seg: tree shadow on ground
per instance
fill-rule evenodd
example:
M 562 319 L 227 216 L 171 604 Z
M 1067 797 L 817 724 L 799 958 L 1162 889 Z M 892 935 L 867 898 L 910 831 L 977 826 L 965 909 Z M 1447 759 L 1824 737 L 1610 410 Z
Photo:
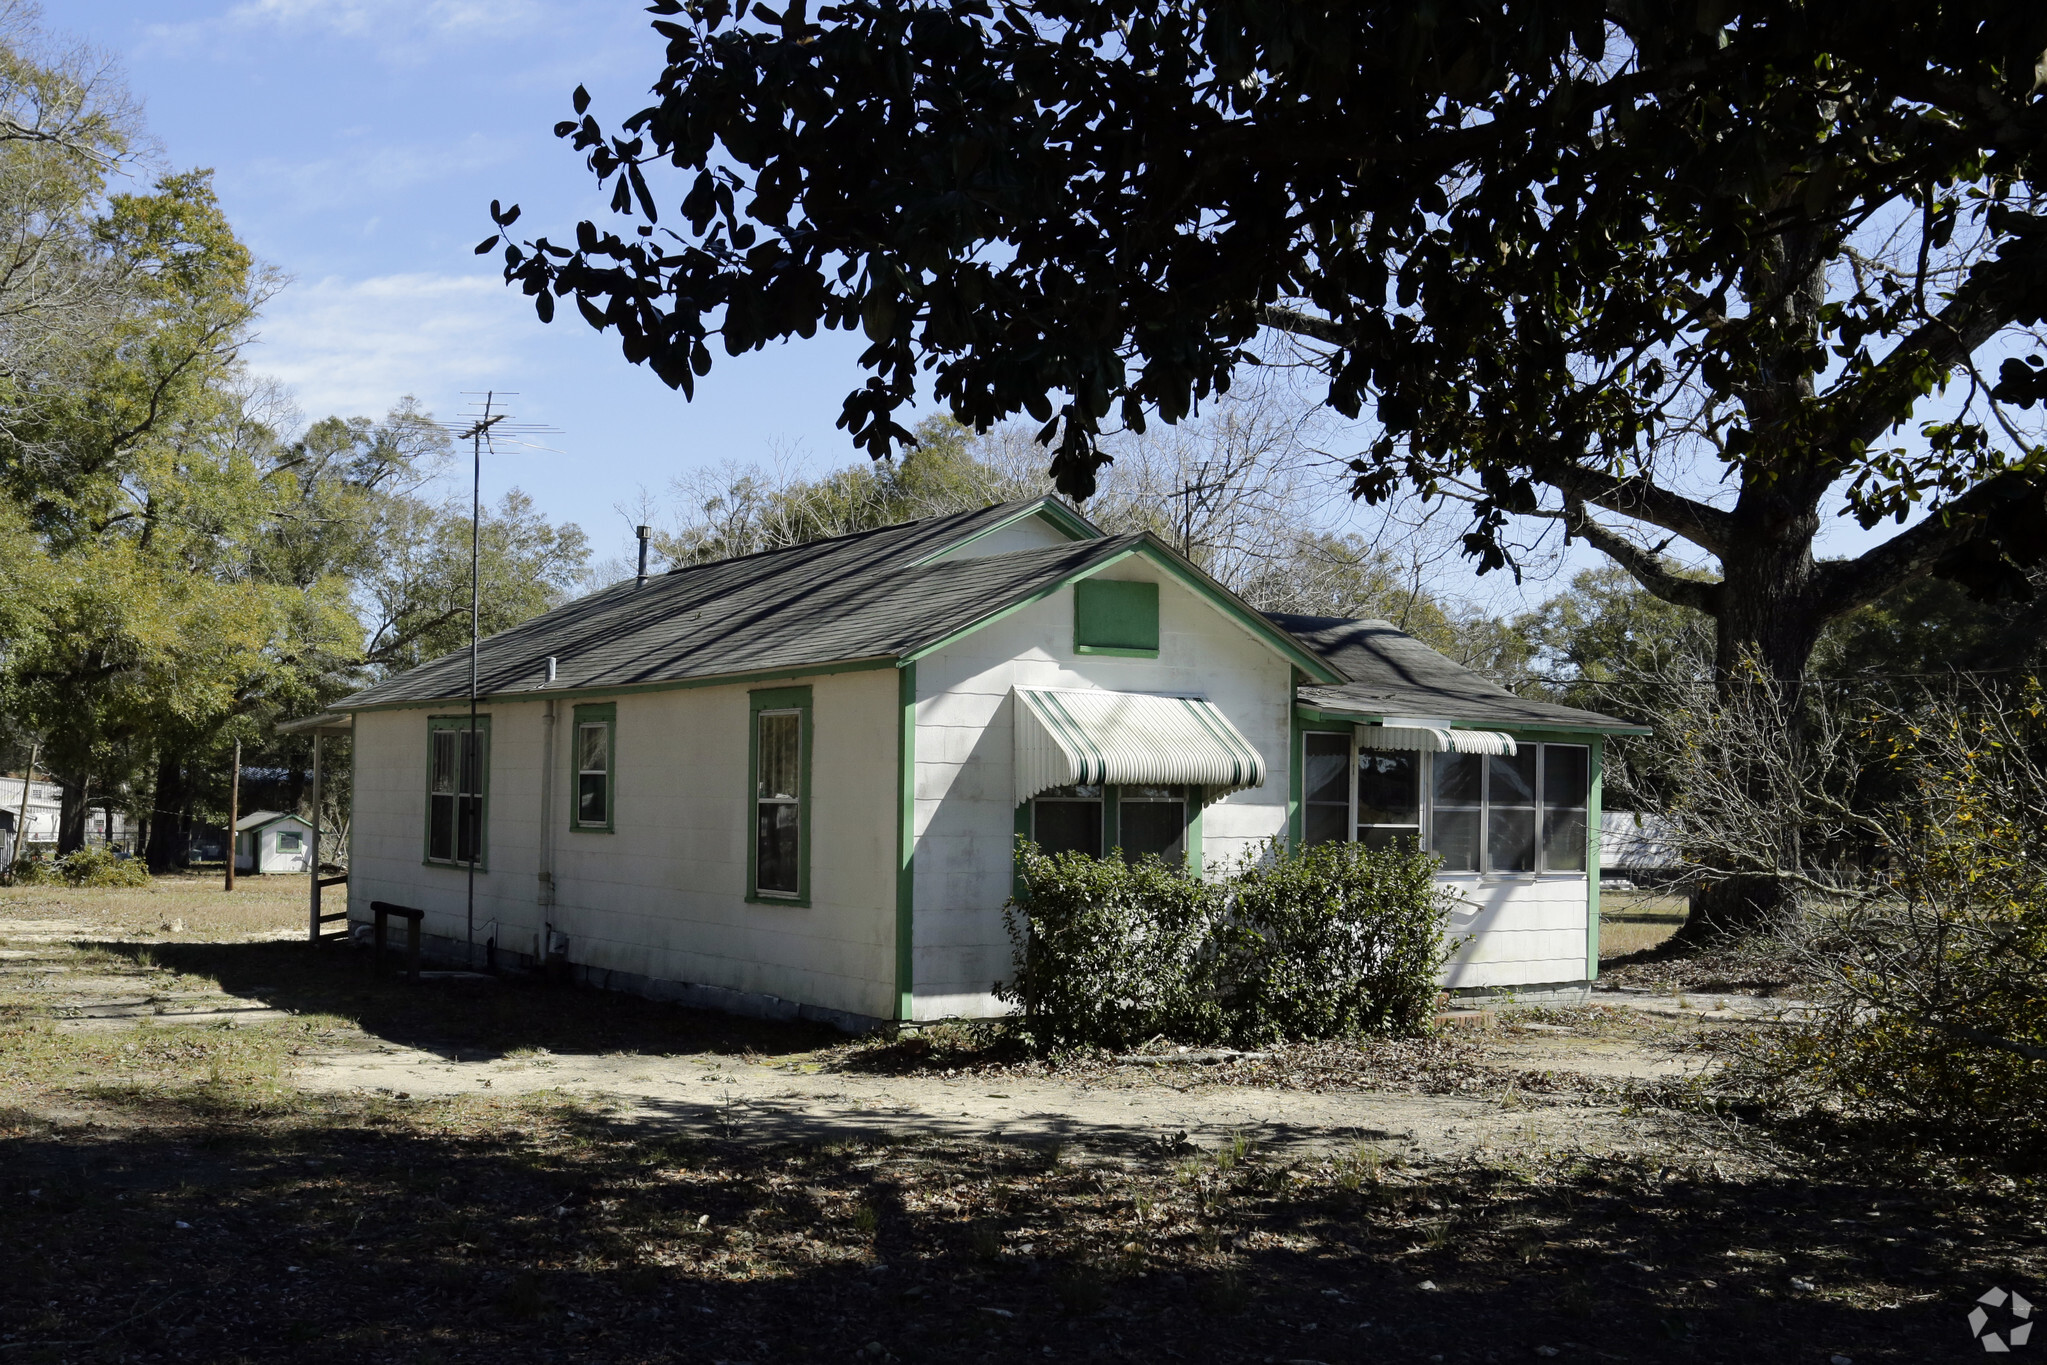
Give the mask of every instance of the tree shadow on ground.
M 286 941 L 246 943 L 114 943 L 95 946 L 177 972 L 217 980 L 225 993 L 295 1014 L 336 1015 L 379 1039 L 467 1061 L 490 1060 L 525 1048 L 567 1053 L 728 1054 L 802 1052 L 845 1039 L 842 1033 L 823 1024 L 753 1020 L 531 977 L 430 977 L 414 983 L 389 966 L 374 969 L 366 952 Z
M 452 1359 L 523 1361 L 1431 1361 L 1475 1365 L 1536 1358 L 1620 1361 L 1957 1361 L 1981 1355 L 1964 1323 L 1972 1301 L 1989 1287 L 2038 1288 L 2041 1232 L 1991 1201 L 1800 1176 L 1732 1182 L 1629 1166 L 1578 1165 L 1543 1175 L 1471 1168 L 1434 1173 L 1206 1160 L 1101 1161 L 986 1142 L 739 1147 L 616 1128 L 580 1110 L 359 1102 L 235 1119 L 229 1102 L 197 1126 L 128 1127 L 63 1130 L 0 1113 L 0 1335 L 12 1360 L 342 1361 Z

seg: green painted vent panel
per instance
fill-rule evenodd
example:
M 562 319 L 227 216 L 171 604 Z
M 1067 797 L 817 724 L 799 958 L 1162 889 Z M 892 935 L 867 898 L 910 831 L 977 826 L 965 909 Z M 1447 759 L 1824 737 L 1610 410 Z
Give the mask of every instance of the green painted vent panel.
M 1084 579 L 1074 585 L 1076 652 L 1101 652 L 1155 654 L 1159 647 L 1159 589 L 1156 583 Z

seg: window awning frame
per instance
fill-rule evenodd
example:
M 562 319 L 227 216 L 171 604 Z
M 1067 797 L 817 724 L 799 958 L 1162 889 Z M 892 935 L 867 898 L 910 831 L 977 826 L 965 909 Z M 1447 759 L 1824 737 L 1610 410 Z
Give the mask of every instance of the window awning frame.
M 1399 725 L 1355 726 L 1359 748 L 1379 751 L 1412 751 L 1513 756 L 1517 751 L 1517 740 L 1506 732 L 1439 726 L 1411 722 Z
M 1014 687 L 1015 795 L 1019 806 L 1048 789 L 1080 785 L 1199 786 L 1210 799 L 1225 792 L 1263 786 L 1267 775 L 1263 756 L 1214 704 L 1202 698 L 1119 692 L 1102 689 L 1047 689 Z

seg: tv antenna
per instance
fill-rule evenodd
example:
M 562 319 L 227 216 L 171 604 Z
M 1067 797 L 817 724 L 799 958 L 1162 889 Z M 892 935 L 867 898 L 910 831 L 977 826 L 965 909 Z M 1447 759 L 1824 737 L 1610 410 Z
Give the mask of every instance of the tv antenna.
M 457 763 L 457 810 L 462 809 L 462 795 L 469 795 L 466 819 L 457 822 L 458 855 L 465 852 L 458 842 L 466 836 L 467 885 L 465 959 L 471 970 L 475 968 L 475 874 L 481 839 L 482 791 L 464 792 L 459 788 L 479 785 L 486 779 L 477 742 L 480 639 L 480 494 L 481 456 L 487 448 L 496 455 L 498 442 L 553 453 L 562 453 L 528 438 L 560 434 L 560 429 L 543 424 L 514 421 L 510 413 L 500 409 L 498 399 L 519 396 L 513 391 L 465 391 L 465 422 L 442 424 L 456 439 L 472 445 L 471 640 L 468 692 L 469 720 L 463 752 Z

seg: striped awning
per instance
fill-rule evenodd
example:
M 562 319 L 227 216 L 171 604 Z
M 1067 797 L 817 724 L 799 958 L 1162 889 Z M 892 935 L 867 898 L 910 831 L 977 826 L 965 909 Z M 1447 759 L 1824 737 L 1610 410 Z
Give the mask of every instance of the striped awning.
M 1361 749 L 1442 752 L 1488 755 L 1512 755 L 1516 753 L 1516 742 L 1512 736 L 1503 732 L 1420 725 L 1357 726 L 1358 745 Z
M 1109 784 L 1204 787 L 1212 794 L 1263 785 L 1266 765 L 1257 750 L 1215 706 L 1203 699 L 1084 689 L 1029 689 L 1015 688 L 1015 795 L 1019 805 L 1051 787 Z

